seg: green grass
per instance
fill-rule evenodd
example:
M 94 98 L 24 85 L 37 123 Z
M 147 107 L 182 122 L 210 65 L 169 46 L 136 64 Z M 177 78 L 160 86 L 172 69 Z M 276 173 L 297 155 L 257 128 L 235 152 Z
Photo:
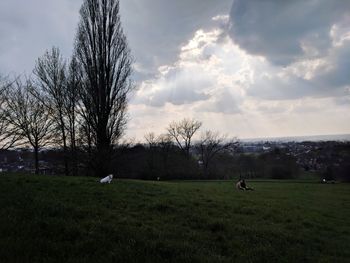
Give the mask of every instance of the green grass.
M 189 262 L 350 262 L 350 184 L 325 185 L 311 182 L 282 181 L 262 181 L 248 182 L 257 190 L 252 192 L 241 192 L 233 189 L 233 182 L 150 182 L 126 180 L 114 180 L 111 185 L 99 185 L 96 178 L 43 177 L 37 176 L 0 175 L 0 262 L 178 262 L 182 263 Z

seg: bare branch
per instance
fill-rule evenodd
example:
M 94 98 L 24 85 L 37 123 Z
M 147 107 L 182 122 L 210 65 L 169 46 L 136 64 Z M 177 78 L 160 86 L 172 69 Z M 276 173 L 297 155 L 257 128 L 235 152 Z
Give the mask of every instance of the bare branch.
M 18 78 L 17 76 L 14 81 L 10 81 L 6 78 L 0 78 L 0 150 L 8 149 L 12 147 L 18 146 L 21 144 L 20 139 L 22 138 L 12 131 L 14 130 L 12 126 L 7 120 L 6 116 L 7 102 L 7 98 L 9 94 L 9 92 L 14 83 Z
M 209 166 L 211 162 L 217 154 L 221 153 L 226 151 L 231 152 L 235 151 L 239 143 L 237 139 L 233 138 L 234 139 L 228 139 L 226 135 L 220 135 L 220 133 L 218 132 L 206 131 L 202 134 L 200 142 L 196 146 L 196 147 L 200 154 L 205 176 L 208 176 L 208 172 Z
M 149 132 L 151 133 L 147 133 L 144 137 L 150 148 L 152 148 L 156 146 L 157 144 L 157 138 L 153 132 Z
M 198 121 L 192 119 L 188 119 L 186 118 L 179 122 L 172 122 L 169 126 L 167 130 L 170 137 L 174 139 L 179 148 L 188 156 L 189 156 L 193 135 L 199 130 L 202 125 L 202 123 Z
M 69 126 L 67 118 L 67 102 L 69 94 L 66 83 L 66 65 L 62 57 L 58 48 L 54 47 L 49 51 L 46 51 L 44 55 L 38 59 L 35 67 L 34 72 L 38 80 L 38 86 L 41 88 L 32 90 L 32 94 L 46 107 L 46 109 L 52 113 L 52 120 L 54 121 L 60 140 L 56 141 L 63 146 L 65 170 L 65 174 L 68 175 L 67 142 L 67 127 Z

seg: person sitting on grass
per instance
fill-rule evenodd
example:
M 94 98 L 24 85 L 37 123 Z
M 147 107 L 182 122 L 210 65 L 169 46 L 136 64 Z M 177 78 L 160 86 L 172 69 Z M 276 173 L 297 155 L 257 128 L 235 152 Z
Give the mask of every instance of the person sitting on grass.
M 245 190 L 253 191 L 254 189 L 250 187 L 247 186 L 244 179 L 241 179 L 237 182 L 236 187 L 239 190 L 247 191 Z

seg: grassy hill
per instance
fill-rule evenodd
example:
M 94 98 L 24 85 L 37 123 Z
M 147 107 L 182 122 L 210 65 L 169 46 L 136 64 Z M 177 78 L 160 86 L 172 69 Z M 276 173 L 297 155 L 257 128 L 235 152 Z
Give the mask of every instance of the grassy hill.
M 151 182 L 124 180 L 114 180 L 111 185 L 99 185 L 96 178 L 80 178 L 0 175 L 0 262 L 190 262 L 350 262 L 350 184 L 325 185 L 309 182 L 285 181 L 265 181 L 247 182 L 257 190 L 253 192 L 241 192 L 234 189 L 233 182 Z

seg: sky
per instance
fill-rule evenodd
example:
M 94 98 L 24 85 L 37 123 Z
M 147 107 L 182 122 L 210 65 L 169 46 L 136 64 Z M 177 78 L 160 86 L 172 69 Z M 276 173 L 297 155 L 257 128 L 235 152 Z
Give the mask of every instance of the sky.
M 121 20 L 135 61 L 133 79 L 136 88 L 130 98 L 129 107 L 129 121 L 126 137 L 141 140 L 148 132 L 164 133 L 169 123 L 185 118 L 193 118 L 203 122 L 202 131 L 209 130 L 240 138 L 295 136 L 350 133 L 350 0 L 296 0 L 292 1 L 260 0 L 121 0 Z M 31 74 L 37 58 L 54 45 L 60 48 L 65 57 L 69 58 L 72 52 L 76 28 L 79 20 L 79 9 L 83 0 L 0 0 L 0 75 Z

